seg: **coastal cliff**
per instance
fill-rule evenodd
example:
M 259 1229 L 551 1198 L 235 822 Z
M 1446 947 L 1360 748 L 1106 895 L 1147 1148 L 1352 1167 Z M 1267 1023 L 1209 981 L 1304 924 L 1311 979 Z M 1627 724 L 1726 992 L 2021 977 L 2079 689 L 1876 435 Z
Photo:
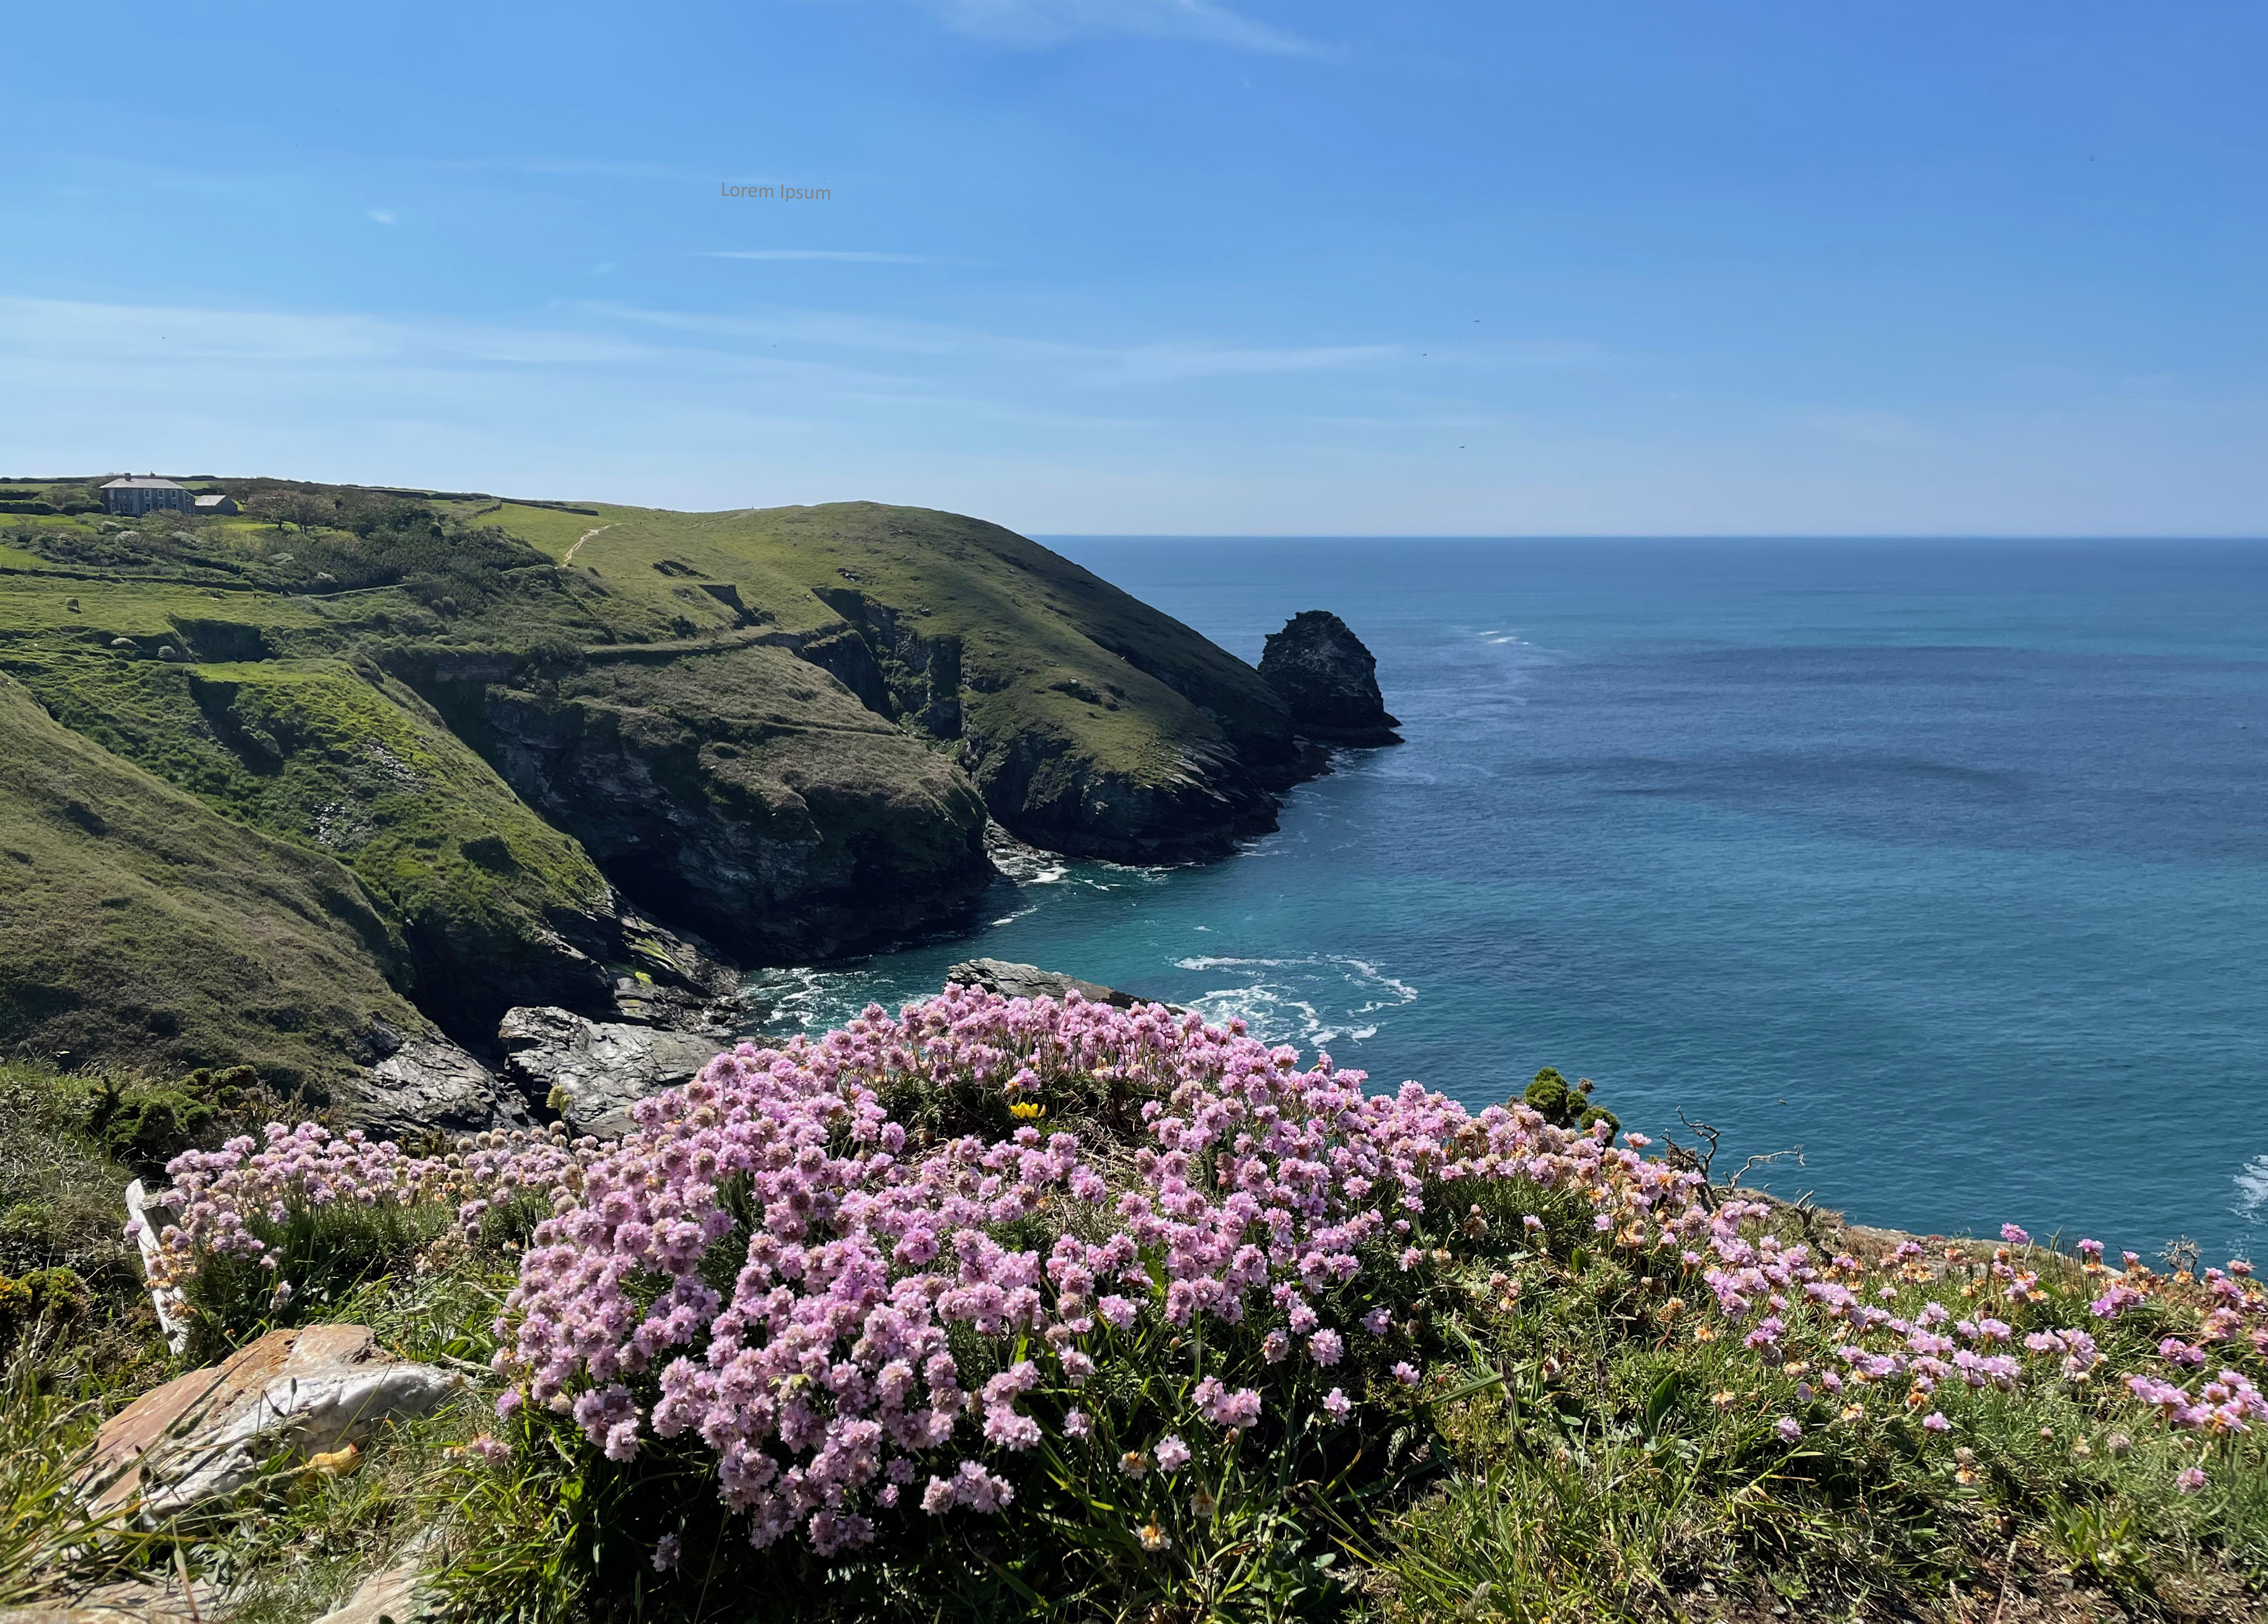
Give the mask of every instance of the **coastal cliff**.
M 595 1021 L 666 1022 L 731 990 L 735 966 L 837 956 L 961 923 L 991 879 L 987 824 L 1052 851 L 1145 863 L 1208 857 L 1275 825 L 1278 794 L 1322 761 L 1279 688 L 1197 633 L 1031 540 L 973 518 L 865 503 L 702 514 L 253 480 L 211 482 L 269 517 L 32 515 L 0 532 L 0 657 L 14 727 L 74 757 L 55 782 L 0 782 L 6 823 L 42 829 L 41 889 L 0 896 L 17 991 L 0 1018 L 0 1051 L 86 1063 L 254 1066 L 275 1082 L 335 1089 L 349 1118 L 394 1129 L 419 1099 L 461 1127 L 533 1106 L 492 1078 L 506 1012 L 536 1006 Z M 55 820 L 37 809 L 98 768 L 119 805 L 136 804 L 213 855 L 210 866 L 168 860 L 151 880 L 188 935 L 157 952 L 140 911 L 70 937 L 33 912 L 105 920 L 122 819 Z M 277 1006 L 251 982 L 310 986 Z M 214 877 L 260 870 L 259 886 Z

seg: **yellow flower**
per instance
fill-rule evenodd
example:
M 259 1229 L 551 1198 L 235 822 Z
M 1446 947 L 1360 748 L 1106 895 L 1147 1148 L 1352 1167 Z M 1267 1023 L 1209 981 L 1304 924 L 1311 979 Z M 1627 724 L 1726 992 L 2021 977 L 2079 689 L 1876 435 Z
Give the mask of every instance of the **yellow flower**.
M 313 1474 L 335 1477 L 350 1474 L 359 1466 L 361 1457 L 357 1446 L 350 1443 L 338 1451 L 319 1453 L 309 1458 L 305 1469 Z
M 1037 1119 L 1045 1115 L 1045 1106 L 1035 1102 L 1019 1101 L 1010 1106 L 1012 1115 L 1020 1120 L 1029 1121 Z

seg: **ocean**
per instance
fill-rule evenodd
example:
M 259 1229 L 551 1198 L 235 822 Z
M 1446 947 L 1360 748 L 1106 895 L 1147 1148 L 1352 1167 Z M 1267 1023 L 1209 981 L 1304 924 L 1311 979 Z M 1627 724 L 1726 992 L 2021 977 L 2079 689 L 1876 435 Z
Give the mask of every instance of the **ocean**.
M 1414 1078 L 1477 1107 L 1516 1093 L 1541 1065 L 1589 1078 L 1627 1129 L 1691 1142 L 1679 1113 L 1722 1130 L 1717 1175 L 1776 1151 L 1742 1180 L 1900 1229 L 1994 1234 L 2001 1222 L 2148 1254 L 2187 1237 L 2215 1261 L 2260 1246 L 2268 1198 L 2268 544 L 2186 542 L 1056 538 L 1047 543 L 1250 660 L 1292 612 L 1333 609 L 1371 646 L 1405 745 L 1339 754 L 1334 773 L 1292 792 L 1279 829 L 1219 863 L 1162 870 L 1039 860 L 998 886 L 983 930 L 854 963 L 766 974 L 776 1031 L 821 1029 L 873 999 L 891 1007 L 935 990 L 947 964 L 978 953 L 1027 961 L 1201 1009 L 1370 1073 L 1373 1088 Z

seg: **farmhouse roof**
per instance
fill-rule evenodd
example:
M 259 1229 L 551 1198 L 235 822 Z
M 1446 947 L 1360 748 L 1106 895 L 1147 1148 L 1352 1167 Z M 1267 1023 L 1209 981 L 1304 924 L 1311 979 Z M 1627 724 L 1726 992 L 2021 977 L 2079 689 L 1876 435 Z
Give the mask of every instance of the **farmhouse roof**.
M 118 478 L 107 482 L 101 489 L 184 489 L 176 481 L 153 476 L 129 476 Z

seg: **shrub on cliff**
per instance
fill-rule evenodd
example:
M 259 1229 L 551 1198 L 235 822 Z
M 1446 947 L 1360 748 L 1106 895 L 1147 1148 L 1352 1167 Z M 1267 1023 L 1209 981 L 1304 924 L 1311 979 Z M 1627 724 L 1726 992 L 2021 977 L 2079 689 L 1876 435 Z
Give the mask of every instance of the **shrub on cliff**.
M 1586 1077 L 1571 1085 L 1557 1069 L 1546 1066 L 1539 1070 L 1521 1096 L 1522 1101 L 1553 1126 L 1587 1131 L 1595 1123 L 1605 1122 L 1610 1138 L 1620 1132 L 1620 1121 L 1613 1113 L 1591 1101 L 1594 1085 Z

